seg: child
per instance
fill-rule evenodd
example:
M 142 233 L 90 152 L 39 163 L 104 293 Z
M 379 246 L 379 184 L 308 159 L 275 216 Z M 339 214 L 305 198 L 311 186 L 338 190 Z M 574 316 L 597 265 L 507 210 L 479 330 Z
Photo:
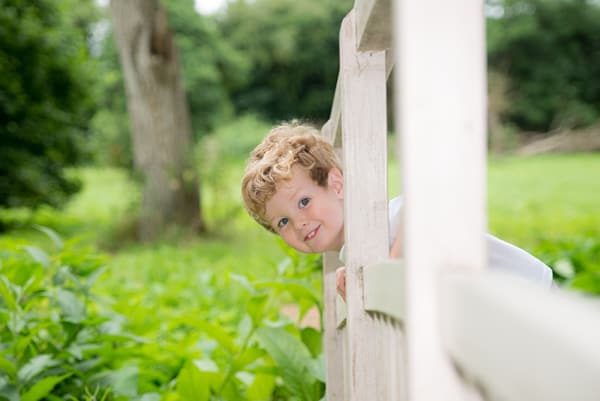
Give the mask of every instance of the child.
M 303 253 L 319 253 L 327 251 L 340 251 L 344 244 L 344 185 L 342 169 L 331 145 L 319 136 L 319 131 L 310 126 L 291 122 L 274 127 L 251 154 L 242 181 L 242 195 L 248 214 L 268 230 L 280 236 L 291 247 Z M 552 286 L 552 271 L 543 263 L 523 250 L 486 233 L 488 249 L 488 262 L 490 268 L 508 271 L 548 287 Z M 396 237 L 400 224 L 401 198 L 394 198 L 389 205 L 391 239 L 389 244 L 391 257 L 401 257 L 401 239 Z M 341 296 L 345 298 L 345 280 L 344 271 L 341 267 L 336 273 L 336 283 Z

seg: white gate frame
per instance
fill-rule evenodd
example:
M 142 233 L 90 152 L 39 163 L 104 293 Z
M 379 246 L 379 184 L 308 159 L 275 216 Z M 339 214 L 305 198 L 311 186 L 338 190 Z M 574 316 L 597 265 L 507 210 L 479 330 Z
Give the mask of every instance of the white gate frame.
M 512 277 L 487 271 L 484 235 L 486 228 L 486 81 L 484 1 L 468 0 L 457 2 L 437 0 L 355 0 L 354 7 L 345 18 L 340 29 L 340 70 L 330 118 L 321 133 L 340 150 L 344 166 L 345 188 L 345 229 L 347 281 L 347 306 L 342 303 L 335 291 L 335 268 L 340 265 L 336 254 L 324 254 L 325 346 L 327 357 L 327 401 L 409 400 L 414 401 L 458 400 L 557 401 L 600 401 L 600 303 L 575 294 L 545 290 Z M 395 122 L 405 209 L 403 231 L 404 261 L 388 261 L 386 81 L 394 64 Z

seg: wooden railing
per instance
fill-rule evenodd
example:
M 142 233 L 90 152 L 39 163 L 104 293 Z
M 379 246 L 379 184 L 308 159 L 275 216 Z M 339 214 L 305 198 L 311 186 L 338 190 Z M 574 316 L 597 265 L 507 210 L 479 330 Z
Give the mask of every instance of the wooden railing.
M 486 229 L 485 193 L 486 159 L 486 112 L 485 21 L 482 1 L 468 0 L 457 2 L 425 0 L 357 0 L 340 28 L 340 70 L 330 118 L 321 133 L 338 148 L 344 164 L 345 192 L 346 305 L 335 292 L 335 269 L 341 265 L 337 254 L 324 254 L 325 346 L 327 357 L 327 401 L 405 400 L 416 401 L 455 400 L 600 400 L 600 303 L 558 290 L 550 291 L 485 269 L 486 252 L 483 233 Z M 388 260 L 387 171 L 387 79 L 395 64 L 394 89 L 396 143 L 405 207 L 403 230 L 405 256 L 402 261 Z

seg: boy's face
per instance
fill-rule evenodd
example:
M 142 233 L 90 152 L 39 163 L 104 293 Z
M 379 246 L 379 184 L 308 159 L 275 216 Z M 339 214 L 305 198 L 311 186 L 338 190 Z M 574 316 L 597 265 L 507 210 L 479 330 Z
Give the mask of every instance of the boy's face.
M 299 166 L 293 166 L 291 179 L 280 184 L 275 194 L 266 204 L 266 216 L 270 224 L 287 244 L 298 251 L 306 253 L 319 253 L 327 251 L 339 251 L 344 244 L 343 215 L 343 177 L 340 171 L 335 168 L 331 169 L 328 176 L 327 188 L 320 186 L 310 178 L 308 171 Z

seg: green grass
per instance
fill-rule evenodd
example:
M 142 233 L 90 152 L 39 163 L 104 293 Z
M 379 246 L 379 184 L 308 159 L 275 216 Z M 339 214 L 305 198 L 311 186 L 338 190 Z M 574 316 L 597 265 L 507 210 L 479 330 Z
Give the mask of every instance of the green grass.
M 600 155 L 594 154 L 574 154 L 572 155 L 547 155 L 525 158 L 492 159 L 489 166 L 489 183 L 488 198 L 490 231 L 529 248 L 541 240 L 557 240 L 567 237 L 600 237 L 600 204 L 598 196 L 600 189 Z
M 488 222 L 488 231 L 533 253 L 542 241 L 556 241 L 572 238 L 600 237 L 600 178 L 600 154 L 555 154 L 530 157 L 490 157 L 488 161 L 487 188 Z M 398 195 L 398 188 L 396 164 L 392 163 L 390 167 L 389 187 L 391 197 Z

